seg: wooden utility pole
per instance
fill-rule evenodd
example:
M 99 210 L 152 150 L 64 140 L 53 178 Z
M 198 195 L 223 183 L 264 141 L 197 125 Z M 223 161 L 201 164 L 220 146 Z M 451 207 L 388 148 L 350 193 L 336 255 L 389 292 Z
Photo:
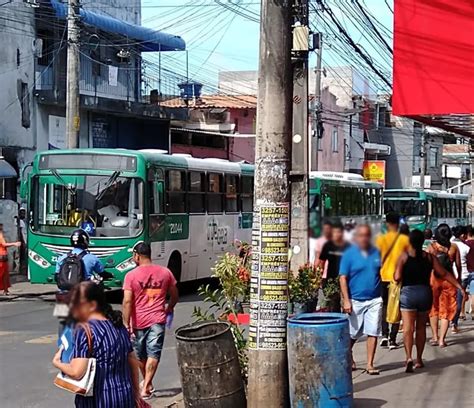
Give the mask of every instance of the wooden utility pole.
M 79 9 L 79 0 L 68 0 L 67 30 L 67 54 L 66 81 L 67 85 L 66 98 L 66 126 L 67 144 L 68 148 L 77 148 L 79 144 L 80 112 L 79 81 L 79 69 L 80 65 L 79 52 L 79 46 L 80 32 L 78 23 L 80 18 Z
M 290 193 L 289 180 L 291 141 L 292 100 L 291 67 L 291 2 L 287 0 L 262 0 L 260 31 L 259 84 L 258 91 L 255 172 L 255 192 L 252 243 L 251 314 L 249 333 L 249 365 L 248 408 L 281 408 L 288 406 L 288 382 L 286 340 L 286 324 L 288 301 L 288 284 L 289 210 Z
M 293 117 L 292 140 L 292 160 L 290 176 L 291 184 L 291 239 L 290 244 L 292 252 L 290 268 L 293 273 L 297 272 L 298 268 L 308 262 L 309 256 L 309 218 L 308 207 L 309 199 L 308 195 L 309 179 L 309 159 L 310 153 L 308 111 L 309 106 L 308 89 L 308 69 L 309 35 L 308 21 L 309 15 L 308 0 L 294 0 L 294 19 L 292 57 L 293 63 Z

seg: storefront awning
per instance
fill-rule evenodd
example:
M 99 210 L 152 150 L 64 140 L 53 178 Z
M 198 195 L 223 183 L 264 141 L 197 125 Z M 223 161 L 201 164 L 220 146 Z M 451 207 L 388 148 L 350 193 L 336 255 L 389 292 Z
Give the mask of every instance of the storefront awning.
M 141 47 L 141 51 L 181 51 L 185 50 L 185 42 L 181 37 L 165 33 L 142 26 L 129 23 L 118 19 L 81 8 L 80 11 L 81 22 L 85 24 L 107 32 L 123 36 L 128 38 Z M 50 0 L 52 6 L 57 17 L 65 20 L 67 16 L 67 4 L 63 3 L 58 0 Z
M 15 178 L 17 177 L 17 173 L 13 167 L 3 158 L 0 158 L 0 178 Z

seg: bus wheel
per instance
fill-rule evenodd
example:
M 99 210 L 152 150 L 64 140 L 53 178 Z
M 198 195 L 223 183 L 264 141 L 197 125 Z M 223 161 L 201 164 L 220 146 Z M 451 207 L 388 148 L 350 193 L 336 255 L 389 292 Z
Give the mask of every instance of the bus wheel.
M 168 263 L 168 269 L 170 269 L 174 276 L 177 282 L 179 283 L 181 278 L 181 273 L 182 263 L 181 256 L 178 252 L 174 252 L 171 256 Z

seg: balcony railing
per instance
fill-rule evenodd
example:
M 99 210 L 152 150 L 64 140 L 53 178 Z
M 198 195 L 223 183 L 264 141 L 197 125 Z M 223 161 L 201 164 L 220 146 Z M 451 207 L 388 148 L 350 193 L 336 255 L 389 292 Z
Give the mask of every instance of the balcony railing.
M 94 63 L 85 56 L 81 55 L 80 60 L 80 77 L 79 86 L 81 95 L 95 96 L 105 98 L 121 100 L 137 101 L 135 88 L 137 83 L 136 78 L 136 70 L 131 66 L 116 66 Z M 36 71 L 35 86 L 37 90 L 53 90 L 55 86 L 55 74 L 53 66 L 37 66 Z M 59 77 L 65 79 L 65 67 L 60 67 L 61 71 Z M 60 81 L 60 87 L 65 85 L 65 81 Z

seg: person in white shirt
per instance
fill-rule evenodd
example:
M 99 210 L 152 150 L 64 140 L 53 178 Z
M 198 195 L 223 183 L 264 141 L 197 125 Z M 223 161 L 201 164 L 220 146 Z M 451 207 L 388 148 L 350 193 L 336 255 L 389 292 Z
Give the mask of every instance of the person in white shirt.
M 457 279 L 461 284 L 463 288 L 467 287 L 469 275 L 469 271 L 467 267 L 467 257 L 470 251 L 470 247 L 464 242 L 467 237 L 467 228 L 464 226 L 457 226 L 452 229 L 454 239 L 452 240 L 452 244 L 456 245 L 459 250 L 461 261 L 461 268 L 460 272 L 454 263 L 453 268 L 454 272 Z M 456 314 L 452 322 L 453 326 L 452 332 L 455 334 L 459 333 L 458 325 L 460 316 L 464 310 L 465 306 L 465 300 L 461 291 L 458 291 L 457 298 L 457 309 Z

